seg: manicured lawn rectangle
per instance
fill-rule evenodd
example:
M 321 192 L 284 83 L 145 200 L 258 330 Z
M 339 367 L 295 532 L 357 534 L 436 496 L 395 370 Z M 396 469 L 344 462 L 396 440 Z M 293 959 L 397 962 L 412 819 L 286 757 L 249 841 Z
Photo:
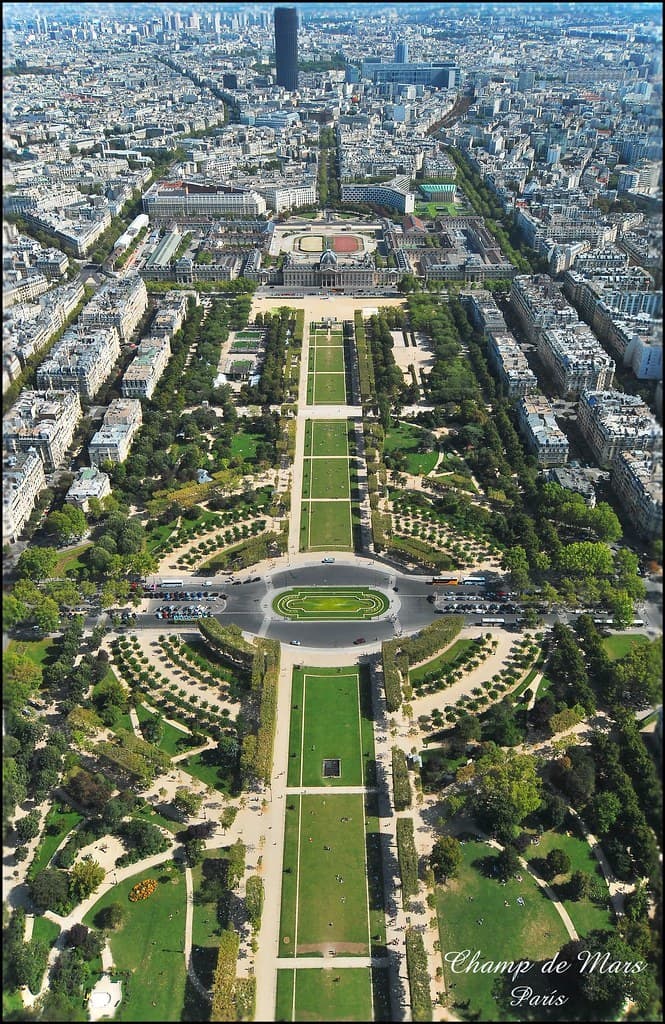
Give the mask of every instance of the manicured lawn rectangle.
M 348 458 L 328 458 L 305 459 L 303 467 L 303 481 L 307 478 L 309 482 L 309 492 L 308 494 L 303 482 L 303 498 L 308 497 L 316 499 L 350 499 L 349 466 Z
M 316 373 L 335 372 L 335 373 L 344 372 L 344 352 L 342 347 L 337 345 L 329 346 L 316 346 L 315 353 L 314 368 Z
M 392 427 L 387 431 L 384 444 L 384 451 L 390 454 L 397 450 L 403 452 L 405 456 L 406 471 L 412 474 L 427 474 L 435 467 L 438 457 L 438 452 L 428 452 L 422 453 L 418 452 L 424 433 L 422 429 L 414 425 L 406 423 L 400 423 L 398 427 Z
M 456 641 L 449 648 L 432 660 L 409 671 L 409 679 L 411 683 L 416 683 L 424 679 L 426 675 L 435 671 L 454 660 L 465 651 L 474 645 L 473 639 L 461 639 Z
M 327 457 L 348 456 L 348 442 L 349 420 L 313 420 L 307 422 L 311 425 L 310 442 L 311 446 L 308 450 L 306 443 L 305 451 L 306 455 Z
M 278 970 L 277 987 L 276 1020 L 299 1021 L 370 1021 L 374 1019 L 372 1004 L 372 980 L 370 968 L 363 968 L 339 970 L 332 968 L 324 969 Z
M 537 964 L 515 984 L 532 985 L 541 977 L 537 962 L 552 956 L 568 939 L 568 935 L 552 902 L 538 887 L 535 881 L 524 869 L 521 873 L 522 881 L 512 878 L 504 885 L 491 874 L 491 866 L 498 854 L 482 842 L 467 841 L 462 848 L 462 861 L 458 875 L 436 890 L 436 903 L 441 949 L 447 951 L 480 950 L 480 961 L 509 961 L 528 960 Z M 456 1003 L 467 1003 L 465 1018 L 491 1021 L 499 1019 L 499 1007 L 492 993 L 498 974 L 465 972 L 459 967 L 455 974 L 446 961 L 443 965 L 447 990 L 453 984 L 452 994 Z M 519 1013 L 512 1014 L 501 1008 L 501 1019 L 518 1019 Z M 524 906 L 517 903 L 517 896 L 523 896 Z M 545 976 L 550 991 L 554 987 Z
M 352 550 L 353 543 L 350 502 L 344 501 L 327 502 L 323 501 L 313 501 L 306 504 L 307 511 L 306 516 L 307 530 L 304 536 L 304 550 Z
M 316 373 L 314 384 L 314 405 L 337 404 L 344 404 L 346 400 L 345 373 Z
M 329 792 L 326 797 L 310 795 L 287 797 L 285 827 L 286 832 L 283 880 L 280 955 L 327 955 L 332 948 L 339 955 L 369 955 L 369 930 L 363 795 L 359 794 L 336 795 Z M 294 874 L 297 881 L 297 909 L 294 915 L 295 896 L 291 882 Z
M 303 756 L 301 762 L 300 786 L 363 786 L 363 753 L 360 742 L 359 681 L 357 673 L 334 676 L 319 676 L 313 668 L 305 672 L 305 682 L 302 706 L 305 717 L 303 736 Z M 337 778 L 323 778 L 322 763 L 324 758 L 340 758 L 341 777 Z
M 186 898 L 184 873 L 166 863 L 146 871 L 142 871 L 108 890 L 85 916 L 82 923 L 93 927 L 98 911 L 114 902 L 119 902 L 127 914 L 120 930 L 110 933 L 110 943 L 114 963 L 118 971 L 128 971 L 128 977 L 122 979 L 123 998 L 114 1019 L 124 1021 L 180 1021 L 183 1009 L 186 972 L 183 952 Z M 130 902 L 128 896 L 133 884 L 150 877 L 158 881 L 158 888 L 147 901 Z
M 610 660 L 617 660 L 625 656 L 632 648 L 635 644 L 648 642 L 648 637 L 642 634 L 614 634 L 602 639 L 602 645 Z

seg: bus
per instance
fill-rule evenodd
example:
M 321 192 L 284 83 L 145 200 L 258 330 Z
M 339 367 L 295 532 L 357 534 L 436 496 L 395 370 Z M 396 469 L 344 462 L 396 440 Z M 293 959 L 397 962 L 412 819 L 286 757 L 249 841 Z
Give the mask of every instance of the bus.
M 456 577 L 447 577 L 440 577 L 432 578 L 428 583 L 435 586 L 440 585 L 458 585 L 459 581 Z
M 462 580 L 462 584 L 467 585 L 484 585 L 486 582 L 486 578 L 483 576 L 470 576 Z
M 166 589 L 170 589 L 179 588 L 183 586 L 183 581 L 174 579 L 164 579 L 160 582 L 159 586 Z
M 505 625 L 505 619 L 500 617 L 484 617 L 480 620 L 482 625 Z

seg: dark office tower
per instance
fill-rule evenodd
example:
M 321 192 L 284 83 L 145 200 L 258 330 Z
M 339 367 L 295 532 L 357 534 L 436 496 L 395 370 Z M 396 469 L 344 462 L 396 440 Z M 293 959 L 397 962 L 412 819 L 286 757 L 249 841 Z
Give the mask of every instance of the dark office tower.
M 394 55 L 395 63 L 403 64 L 408 63 L 408 44 L 403 41 L 396 44 Z
M 290 91 L 295 91 L 298 87 L 298 46 L 297 42 L 298 24 L 298 15 L 295 7 L 277 7 L 274 11 L 275 44 L 276 62 L 276 78 L 277 84 Z

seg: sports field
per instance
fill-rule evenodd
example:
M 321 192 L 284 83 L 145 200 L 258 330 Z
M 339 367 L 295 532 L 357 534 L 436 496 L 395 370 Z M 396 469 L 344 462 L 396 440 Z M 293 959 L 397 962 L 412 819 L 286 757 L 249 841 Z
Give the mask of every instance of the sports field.
M 370 683 L 366 667 L 342 669 L 320 667 L 294 669 L 293 674 L 287 786 L 359 786 L 374 783 L 375 768 Z M 339 760 L 339 775 L 324 776 L 324 761 Z
M 351 620 L 368 620 L 383 614 L 388 609 L 388 599 L 380 592 L 364 588 L 346 587 L 327 587 L 305 588 L 292 588 L 277 596 L 273 602 L 273 609 L 282 616 L 300 621 Z
M 320 501 L 302 501 L 301 508 L 300 544 L 301 550 L 323 551 L 328 550 L 353 550 L 353 533 L 350 501 Z
M 337 253 L 353 253 L 359 251 L 362 247 L 362 241 L 357 236 L 348 234 L 349 235 L 337 235 L 333 236 L 333 250 Z
M 338 970 L 330 969 L 279 970 L 277 977 L 277 995 L 275 1021 L 370 1021 L 374 1019 L 372 1000 L 372 968 Z

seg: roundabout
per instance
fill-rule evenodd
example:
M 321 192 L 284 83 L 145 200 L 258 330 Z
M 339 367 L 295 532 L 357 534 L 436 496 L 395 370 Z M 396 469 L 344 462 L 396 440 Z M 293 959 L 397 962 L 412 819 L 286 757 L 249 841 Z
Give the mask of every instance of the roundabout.
M 273 598 L 272 607 L 275 613 L 286 619 L 298 621 L 367 621 L 382 616 L 389 609 L 389 600 L 385 595 L 376 590 L 359 587 L 340 587 L 294 587 Z

